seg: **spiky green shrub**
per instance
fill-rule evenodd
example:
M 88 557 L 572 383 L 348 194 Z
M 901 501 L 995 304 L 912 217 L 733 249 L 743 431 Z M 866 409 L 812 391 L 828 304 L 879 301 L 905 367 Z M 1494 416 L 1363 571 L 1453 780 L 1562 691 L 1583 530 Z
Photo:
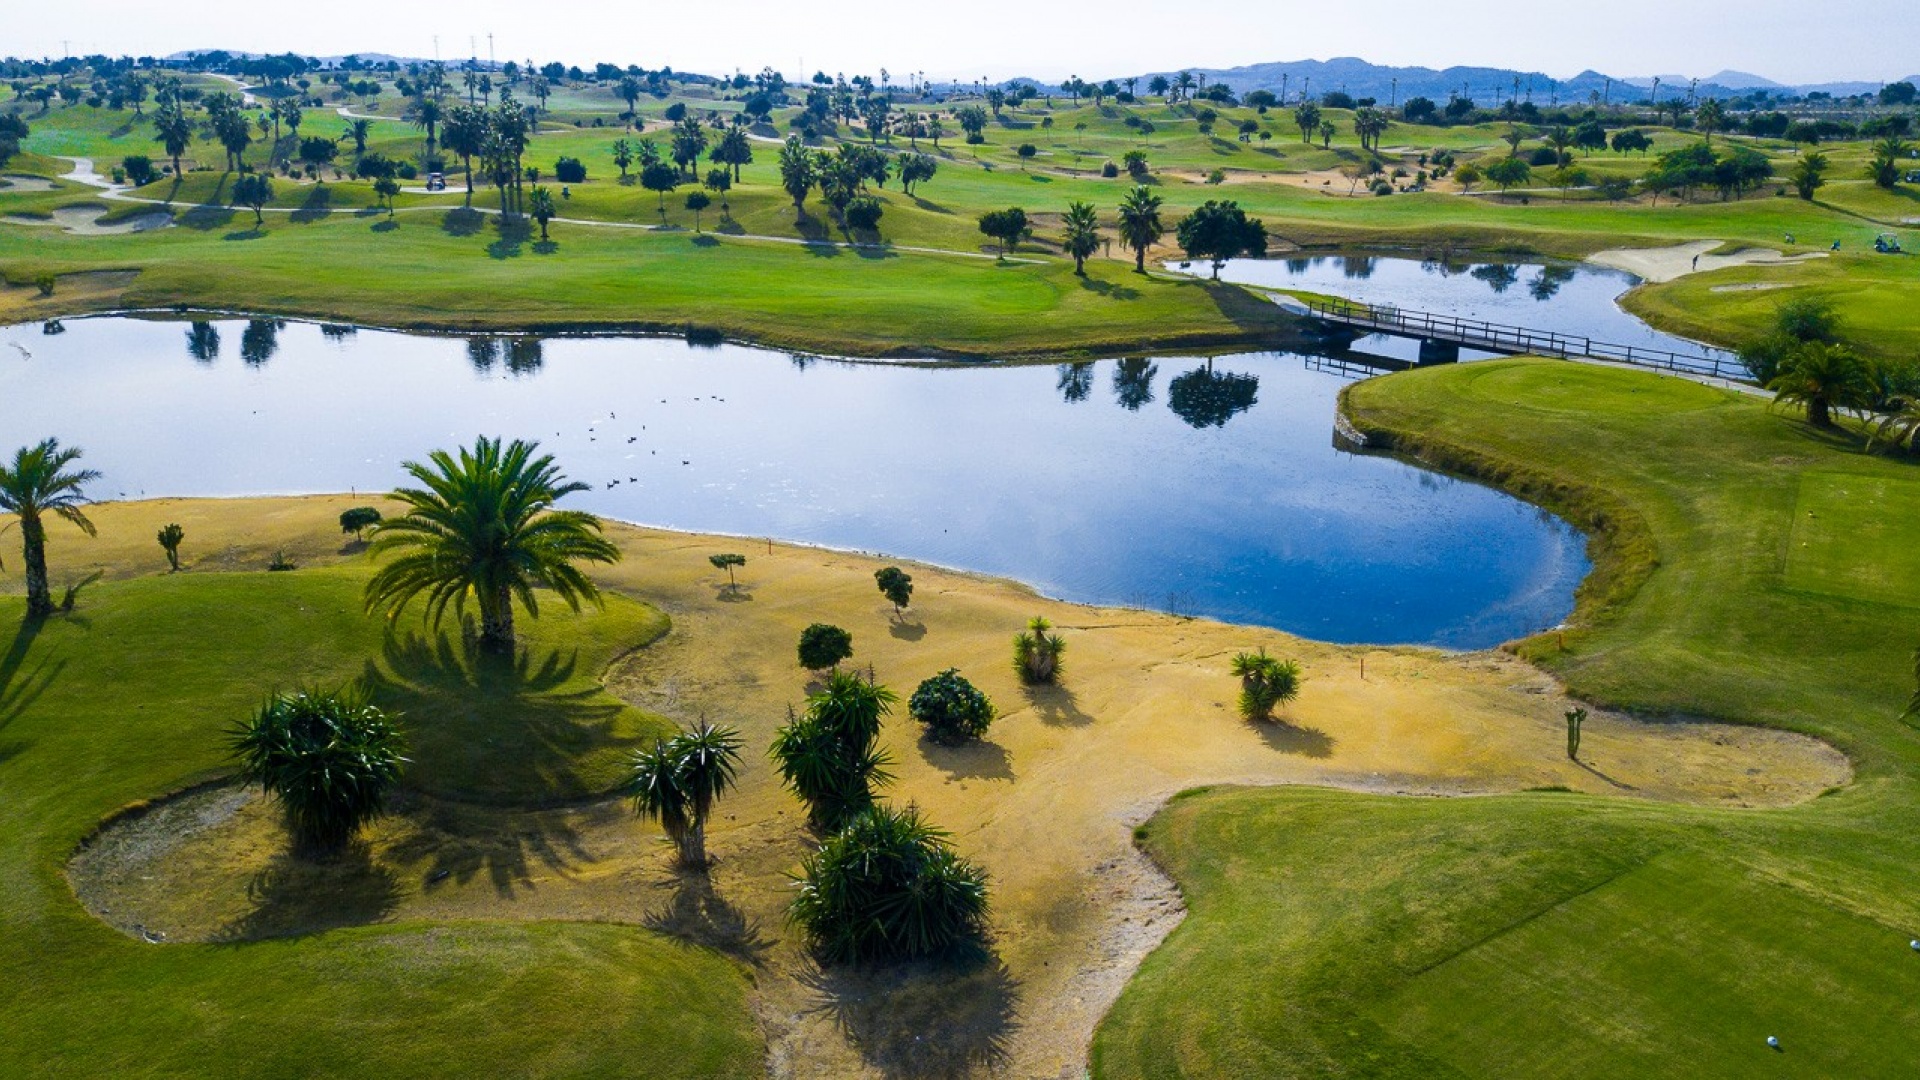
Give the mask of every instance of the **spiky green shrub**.
M 837 962 L 925 957 L 942 954 L 979 937 L 985 928 L 989 907 L 987 876 L 983 870 L 954 853 L 946 833 L 925 822 L 915 808 L 872 807 L 856 816 L 805 859 L 788 915 L 824 959 Z
M 1300 665 L 1295 661 L 1270 657 L 1263 649 L 1256 653 L 1241 652 L 1234 657 L 1231 666 L 1232 674 L 1241 680 L 1239 710 L 1243 718 L 1252 721 L 1269 721 L 1276 707 L 1297 697 L 1302 677 Z
M 943 743 L 955 743 L 984 735 L 996 714 L 989 698 L 955 670 L 950 668 L 922 682 L 909 699 L 908 708 L 911 716 L 926 727 L 930 736 Z
M 1063 669 L 1061 658 L 1067 645 L 1059 635 L 1050 633 L 1051 625 L 1044 617 L 1036 617 L 1030 621 L 1028 629 L 1014 638 L 1014 668 L 1024 682 L 1031 685 L 1054 683 Z
M 770 751 L 787 787 L 808 805 L 810 821 L 817 827 L 832 830 L 871 805 L 873 788 L 891 783 L 893 777 L 885 771 L 890 759 L 876 746 L 882 718 L 898 699 L 888 688 L 870 683 L 851 673 L 835 673 L 829 677 L 826 687 L 809 697 L 806 709 L 776 732 Z
M 639 751 L 632 757 L 629 790 L 638 814 L 659 821 L 667 835 L 676 843 L 682 864 L 694 867 L 706 865 L 704 829 L 714 801 L 736 781 L 741 742 L 738 732 L 702 722 L 668 740 L 657 741 L 652 749 Z
M 257 783 L 283 806 L 290 829 L 299 845 L 322 852 L 342 847 L 364 823 L 380 815 L 407 762 L 403 735 L 384 712 L 347 691 L 302 691 L 271 696 L 252 717 L 232 730 L 230 745 L 245 782 Z

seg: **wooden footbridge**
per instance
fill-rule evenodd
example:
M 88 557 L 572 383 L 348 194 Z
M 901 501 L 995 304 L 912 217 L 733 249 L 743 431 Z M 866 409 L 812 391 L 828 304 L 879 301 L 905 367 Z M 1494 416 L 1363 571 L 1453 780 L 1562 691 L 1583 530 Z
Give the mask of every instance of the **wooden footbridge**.
M 1689 374 L 1743 380 L 1751 378 L 1737 358 L 1713 349 L 1691 354 L 1597 341 L 1591 338 L 1385 306 L 1359 304 L 1338 299 L 1306 301 L 1307 317 L 1333 331 L 1386 334 L 1420 341 L 1419 365 L 1457 362 L 1461 348 L 1512 355 L 1537 355 L 1569 359 L 1590 359 Z

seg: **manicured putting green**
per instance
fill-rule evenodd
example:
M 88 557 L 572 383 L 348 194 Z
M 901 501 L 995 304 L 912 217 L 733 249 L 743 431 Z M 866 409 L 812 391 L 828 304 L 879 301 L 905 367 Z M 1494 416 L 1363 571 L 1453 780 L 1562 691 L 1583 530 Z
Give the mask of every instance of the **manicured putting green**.
M 1669 1075 L 1734 1078 L 1893 1075 L 1899 1061 L 1920 1061 L 1920 956 L 1908 946 L 1909 934 L 1825 904 L 1712 857 L 1675 852 L 1529 917 L 1424 973 L 1370 1012 L 1385 1029 L 1471 1075 L 1515 1077 L 1641 1077 Z M 1770 1034 L 1782 1040 L 1778 1052 L 1764 1042 Z
M 1837 473 L 1808 473 L 1801 479 L 1785 564 L 1785 583 L 1791 588 L 1826 595 L 1904 606 L 1920 606 L 1920 538 L 1913 535 L 1913 524 L 1920 521 L 1920 481 Z

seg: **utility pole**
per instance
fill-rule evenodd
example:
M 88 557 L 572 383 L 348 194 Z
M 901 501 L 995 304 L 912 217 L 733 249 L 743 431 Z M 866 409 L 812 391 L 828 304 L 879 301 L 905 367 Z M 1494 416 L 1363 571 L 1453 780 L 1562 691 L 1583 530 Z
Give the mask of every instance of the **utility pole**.
M 1397 77 L 1391 78 L 1390 109 L 1397 107 Z
M 489 67 L 492 68 L 495 64 L 494 41 L 494 36 L 491 32 L 487 35 L 489 40 Z
M 1611 78 L 1607 76 L 1603 93 L 1603 108 L 1610 107 Z

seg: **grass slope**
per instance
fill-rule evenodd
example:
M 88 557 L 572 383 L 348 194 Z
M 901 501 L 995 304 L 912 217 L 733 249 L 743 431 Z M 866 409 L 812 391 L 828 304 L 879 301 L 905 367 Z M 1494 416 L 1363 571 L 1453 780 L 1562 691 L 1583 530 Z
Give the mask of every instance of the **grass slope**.
M 1750 397 L 1646 373 L 1522 359 L 1421 371 L 1356 384 L 1346 406 L 1361 428 L 1433 463 L 1482 475 L 1596 528 L 1600 588 L 1587 591 L 1575 630 L 1522 643 L 1524 653 L 1562 674 L 1574 694 L 1612 705 L 1776 725 L 1817 734 L 1847 750 L 1859 768 L 1855 784 L 1799 809 L 1748 814 L 1555 794 L 1412 802 L 1297 789 L 1218 791 L 1179 799 L 1142 831 L 1143 843 L 1181 883 L 1192 913 L 1130 986 L 1098 1032 L 1093 1056 L 1098 1075 L 1641 1076 L 1682 1067 L 1701 1076 L 1904 1076 L 1920 1053 L 1920 959 L 1906 945 L 1920 919 L 1909 868 L 1920 855 L 1920 733 L 1895 718 L 1909 689 L 1913 627 L 1920 618 L 1920 567 L 1900 552 L 1903 512 L 1920 477 L 1911 464 L 1868 455 Z
M 658 730 L 660 721 L 626 708 L 598 688 L 598 675 L 617 651 L 642 645 L 664 630 L 663 615 L 617 598 L 600 622 L 548 614 L 528 638 L 532 677 L 490 676 L 520 684 L 517 699 L 470 700 L 462 672 L 443 670 L 434 650 L 387 648 L 378 621 L 357 614 L 364 565 L 276 573 L 196 573 L 100 583 L 75 615 L 27 629 L 19 596 L 0 596 L 0 786 L 7 798 L 0 824 L 0 983 L 11 1036 L 0 1048 L 0 1075 L 618 1076 L 644 1065 L 649 1075 L 754 1075 L 762 1056 L 740 970 L 717 955 L 632 926 L 540 923 L 369 926 L 243 946 L 147 945 L 109 930 L 75 904 L 61 871 L 74 846 L 116 808 L 224 771 L 223 730 L 273 689 L 375 675 L 382 697 L 409 711 L 417 780 L 455 795 L 524 801 L 606 787 L 625 746 Z M 514 741 L 512 717 L 531 713 L 539 742 Z M 570 754 L 567 774 L 555 776 L 558 747 Z M 271 882 L 263 882 L 259 904 L 275 904 Z M 434 729 L 446 714 L 458 718 L 459 730 Z

